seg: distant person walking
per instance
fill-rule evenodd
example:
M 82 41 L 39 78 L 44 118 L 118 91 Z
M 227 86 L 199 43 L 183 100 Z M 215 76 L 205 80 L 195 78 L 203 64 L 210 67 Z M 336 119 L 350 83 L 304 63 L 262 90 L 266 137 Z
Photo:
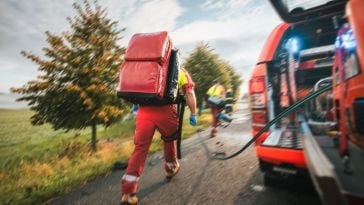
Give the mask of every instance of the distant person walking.
M 224 86 L 220 84 L 218 80 L 214 80 L 212 85 L 208 90 L 206 94 L 206 100 L 208 104 L 209 104 L 211 108 L 212 120 L 212 129 L 210 135 L 210 137 L 215 137 L 217 133 L 219 120 L 218 118 L 219 114 L 223 109 L 225 98 L 225 90 Z

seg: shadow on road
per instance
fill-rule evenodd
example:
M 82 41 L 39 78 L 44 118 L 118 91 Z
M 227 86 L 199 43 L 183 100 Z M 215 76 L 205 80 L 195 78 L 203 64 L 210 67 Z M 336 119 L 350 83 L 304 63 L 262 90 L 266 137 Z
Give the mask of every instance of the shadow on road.
M 169 183 L 166 181 L 159 181 L 140 190 L 138 194 L 145 197 L 151 194 L 152 194 L 157 191 L 162 187 L 165 186 L 166 183 Z
M 308 205 L 306 204 L 315 205 L 321 205 L 319 198 L 310 180 L 308 178 L 306 181 L 302 180 L 298 181 L 292 180 L 286 180 L 274 178 L 269 178 L 269 186 L 265 185 L 265 178 L 263 173 L 257 168 L 255 174 L 251 177 L 247 183 L 248 186 L 243 187 L 243 189 L 239 192 L 239 196 L 234 204 L 262 205 L 269 205 L 273 204 L 286 205 Z
M 193 199 L 192 198 L 188 196 L 192 196 L 196 191 L 198 187 L 200 187 L 202 180 L 206 177 L 204 176 L 206 172 L 206 171 L 212 160 L 212 154 L 205 142 L 205 139 L 203 139 L 208 137 L 209 136 L 202 137 L 201 135 L 201 131 L 197 133 L 197 134 L 199 141 L 204 149 L 206 155 L 206 159 L 204 165 L 201 166 L 201 172 L 197 178 L 199 180 L 194 181 L 193 185 L 191 186 L 193 187 L 186 196 L 184 200 L 183 199 L 183 204 L 189 204 L 191 199 Z

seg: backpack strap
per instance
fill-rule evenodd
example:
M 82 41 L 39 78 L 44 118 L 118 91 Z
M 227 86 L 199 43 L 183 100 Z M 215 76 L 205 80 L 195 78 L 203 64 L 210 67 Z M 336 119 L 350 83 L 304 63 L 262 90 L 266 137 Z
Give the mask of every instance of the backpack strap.
M 185 109 L 186 101 L 185 97 L 183 95 L 179 95 L 178 97 L 177 112 L 179 120 L 178 128 L 177 133 L 177 158 L 180 159 L 182 158 L 181 153 L 181 148 L 182 134 L 182 130 L 184 114 Z

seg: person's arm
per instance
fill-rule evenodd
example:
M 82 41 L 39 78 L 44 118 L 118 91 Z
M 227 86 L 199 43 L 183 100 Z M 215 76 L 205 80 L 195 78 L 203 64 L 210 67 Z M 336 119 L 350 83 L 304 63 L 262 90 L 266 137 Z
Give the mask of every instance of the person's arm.
M 190 110 L 191 114 L 196 114 L 196 99 L 195 94 L 193 89 L 188 89 L 185 91 L 186 99 L 186 103 Z
M 195 126 L 197 125 L 196 112 L 196 99 L 194 91 L 194 85 L 195 85 L 188 73 L 185 69 L 181 68 L 180 71 L 181 71 L 179 77 L 179 85 L 182 90 L 183 90 L 186 97 L 186 103 L 189 108 L 191 113 L 189 119 L 190 125 Z

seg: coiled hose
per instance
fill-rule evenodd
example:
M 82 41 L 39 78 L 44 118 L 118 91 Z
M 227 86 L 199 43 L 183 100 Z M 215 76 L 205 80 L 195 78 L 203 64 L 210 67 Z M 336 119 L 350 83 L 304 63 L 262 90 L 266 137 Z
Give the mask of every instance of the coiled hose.
M 266 131 L 274 124 L 281 119 L 307 102 L 315 98 L 321 94 L 332 89 L 332 85 L 331 84 L 329 85 L 324 87 L 310 94 L 301 100 L 295 103 L 279 114 L 278 113 L 277 117 L 272 120 L 265 125 L 254 137 L 239 150 L 232 154 L 228 156 L 225 156 L 221 154 L 216 154 L 213 158 L 213 159 L 220 160 L 225 160 L 233 158 L 240 154 L 244 151 L 254 142 L 258 139 L 258 137 Z

